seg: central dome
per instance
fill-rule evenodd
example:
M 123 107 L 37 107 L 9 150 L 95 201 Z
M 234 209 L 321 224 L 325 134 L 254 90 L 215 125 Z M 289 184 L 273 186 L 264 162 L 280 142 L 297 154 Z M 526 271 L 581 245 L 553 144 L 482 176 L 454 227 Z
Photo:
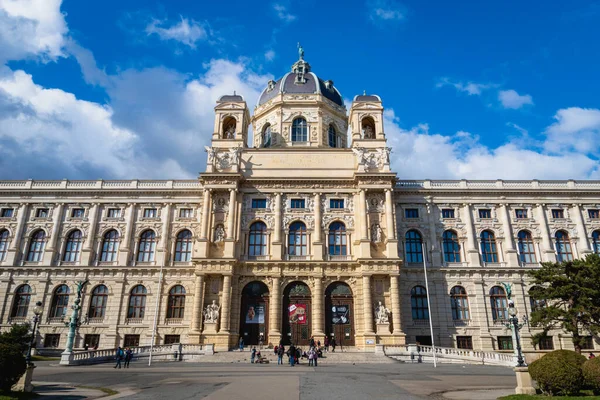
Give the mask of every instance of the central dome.
M 271 80 L 261 94 L 259 98 L 257 106 L 264 104 L 279 94 L 320 94 L 329 100 L 340 106 L 344 106 L 341 94 L 334 86 L 333 81 L 329 80 L 325 81 L 310 71 L 310 65 L 303 60 L 303 52 L 301 57 L 292 67 L 292 71 L 288 73 L 276 81 Z

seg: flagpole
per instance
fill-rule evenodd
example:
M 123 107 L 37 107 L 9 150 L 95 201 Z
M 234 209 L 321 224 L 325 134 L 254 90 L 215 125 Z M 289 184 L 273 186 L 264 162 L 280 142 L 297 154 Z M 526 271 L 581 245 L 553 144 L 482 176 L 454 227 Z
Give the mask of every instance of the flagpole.
M 159 308 L 159 301 L 161 294 L 162 288 L 162 284 L 163 266 L 164 262 L 161 263 L 159 275 L 157 292 L 155 305 L 155 309 L 153 327 L 151 342 L 150 347 L 149 361 L 148 366 L 151 366 L 152 360 L 153 349 L 157 327 L 158 316 Z
M 437 366 L 436 353 L 434 336 L 433 329 L 432 318 L 430 298 L 430 293 L 428 283 L 426 261 L 425 246 L 422 246 L 423 260 L 424 273 L 426 290 L 427 300 L 429 319 L 430 331 L 432 344 L 433 358 L 434 368 L 438 367 Z

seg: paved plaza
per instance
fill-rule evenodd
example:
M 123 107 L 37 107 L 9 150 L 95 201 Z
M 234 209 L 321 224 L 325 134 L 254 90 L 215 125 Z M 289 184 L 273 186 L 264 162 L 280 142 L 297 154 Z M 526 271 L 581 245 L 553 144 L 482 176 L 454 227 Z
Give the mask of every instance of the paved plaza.
M 103 398 L 152 399 L 196 399 L 219 400 L 244 399 L 261 400 L 272 399 L 301 400 L 324 399 L 330 400 L 371 399 L 494 399 L 499 396 L 513 393 L 516 382 L 512 369 L 501 367 L 451 364 L 440 365 L 399 363 L 387 364 L 346 364 L 330 365 L 324 360 L 317 368 L 309 367 L 306 363 L 296 366 L 269 364 L 254 365 L 240 362 L 225 364 L 187 363 L 156 363 L 150 367 L 140 362 L 132 363 L 131 369 L 114 370 L 110 364 L 70 367 L 60 367 L 52 362 L 41 362 L 36 369 L 34 381 L 43 396 L 65 399 L 96 398 L 106 394 L 88 388 L 99 387 L 117 390 L 119 394 Z M 77 389 L 82 386 L 88 389 Z

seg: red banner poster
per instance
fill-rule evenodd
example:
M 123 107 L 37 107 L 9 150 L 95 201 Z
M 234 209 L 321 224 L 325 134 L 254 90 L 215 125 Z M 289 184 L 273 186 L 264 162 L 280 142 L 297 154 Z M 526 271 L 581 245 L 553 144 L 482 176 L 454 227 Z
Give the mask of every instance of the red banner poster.
M 289 313 L 289 319 L 290 323 L 305 324 L 307 323 L 306 306 L 305 304 L 291 304 L 288 309 Z

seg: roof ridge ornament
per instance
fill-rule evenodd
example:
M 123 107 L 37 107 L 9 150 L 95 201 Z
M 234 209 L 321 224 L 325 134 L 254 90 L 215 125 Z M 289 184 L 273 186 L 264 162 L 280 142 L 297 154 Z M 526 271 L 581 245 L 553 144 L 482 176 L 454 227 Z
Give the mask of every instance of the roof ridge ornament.
M 304 50 L 299 41 L 297 47 L 298 47 L 299 59 L 300 60 L 304 60 Z
M 302 84 L 306 83 L 305 73 L 306 74 L 310 71 L 310 66 L 304 59 L 304 50 L 299 41 L 297 45 L 298 51 L 298 56 L 299 58 L 297 62 L 293 64 L 292 68 L 292 72 L 296 74 L 295 84 Z

